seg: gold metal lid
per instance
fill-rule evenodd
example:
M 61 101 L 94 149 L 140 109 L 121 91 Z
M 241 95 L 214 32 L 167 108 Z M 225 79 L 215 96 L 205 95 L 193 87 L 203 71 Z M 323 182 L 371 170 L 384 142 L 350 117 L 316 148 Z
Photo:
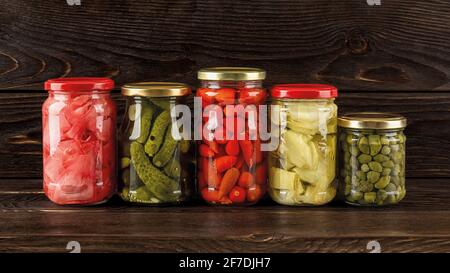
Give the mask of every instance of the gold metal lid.
M 405 128 L 407 124 L 407 120 L 404 116 L 396 114 L 390 113 L 364 112 L 358 113 L 353 113 L 342 116 L 338 118 L 338 125 L 343 128 L 366 129 L 398 129 Z
M 256 80 L 263 80 L 266 76 L 266 72 L 263 70 L 258 68 L 236 67 L 215 67 L 209 68 L 202 69 L 198 71 L 198 79 L 203 80 L 235 81 Z
M 191 94 L 191 88 L 187 85 L 182 83 L 168 82 L 140 82 L 136 83 L 132 83 L 123 85 L 121 89 L 124 96 L 132 96 L 155 97 L 162 97 L 185 96 Z

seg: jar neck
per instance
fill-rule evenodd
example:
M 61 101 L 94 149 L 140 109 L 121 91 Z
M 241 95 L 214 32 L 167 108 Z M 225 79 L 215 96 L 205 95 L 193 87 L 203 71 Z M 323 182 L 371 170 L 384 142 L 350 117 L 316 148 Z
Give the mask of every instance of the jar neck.
M 263 87 L 262 82 L 262 80 L 247 81 L 212 81 L 202 80 L 201 83 L 201 87 L 204 88 L 216 89 L 225 88 L 232 88 L 236 89 L 247 88 L 261 88 Z
M 96 91 L 98 90 L 89 91 L 71 92 L 59 91 L 49 90 L 48 92 L 50 97 L 62 99 L 73 98 L 80 96 L 89 96 L 94 99 L 99 98 L 110 97 L 110 91 Z
M 334 102 L 335 100 L 335 98 L 331 98 L 313 99 L 301 99 L 283 98 L 272 98 L 273 101 L 288 102 L 324 102 Z
M 369 133 L 374 132 L 387 134 L 388 133 L 403 133 L 405 129 L 406 128 L 387 129 L 379 129 L 361 128 L 351 128 L 339 127 L 340 130 L 355 133 Z

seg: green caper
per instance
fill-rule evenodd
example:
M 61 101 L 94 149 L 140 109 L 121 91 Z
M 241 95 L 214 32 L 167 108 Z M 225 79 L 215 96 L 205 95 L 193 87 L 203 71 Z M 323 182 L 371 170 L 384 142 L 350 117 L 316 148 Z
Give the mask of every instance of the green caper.
M 389 145 L 390 143 L 390 141 L 388 137 L 386 136 L 382 136 L 381 139 L 381 144 L 384 145 Z
M 383 189 L 389 184 L 391 177 L 389 176 L 382 176 L 375 184 L 375 188 L 379 189 Z
M 391 176 L 391 182 L 396 185 L 399 185 L 400 183 L 400 178 L 397 176 Z
M 399 151 L 398 152 L 394 152 L 391 157 L 395 164 L 396 163 L 400 163 L 403 159 L 403 153 Z
M 367 177 L 365 172 L 359 170 L 359 171 L 356 172 L 356 176 L 357 176 L 359 180 L 367 180 Z
M 383 161 L 382 166 L 386 168 L 392 168 L 390 169 L 394 168 L 394 166 L 395 164 L 390 160 L 385 162 L 384 163 Z
M 389 183 L 384 189 L 387 191 L 385 192 L 391 193 L 397 191 L 397 187 L 392 183 Z
M 344 156 L 344 162 L 347 164 L 350 162 L 351 154 L 347 151 L 345 151 Z
M 345 183 L 347 184 L 351 184 L 351 177 L 350 176 L 346 176 L 345 179 Z
M 353 138 L 355 137 L 351 134 L 348 134 L 346 138 L 347 144 L 352 145 L 353 145 L 353 143 L 357 141 L 357 138 Z
M 353 156 L 358 156 L 360 152 L 358 148 L 355 146 L 351 146 L 350 149 L 350 154 Z
M 345 190 L 344 194 L 347 195 L 349 195 L 351 191 L 352 188 L 351 185 L 350 186 L 349 184 L 345 186 Z
M 364 194 L 364 201 L 366 201 L 368 203 L 374 203 L 376 199 L 377 195 L 376 192 L 368 192 Z
M 359 163 L 363 164 L 367 164 L 367 163 L 371 162 L 372 158 L 370 155 L 364 154 L 362 154 L 358 156 L 358 159 Z
M 397 200 L 395 196 L 393 195 L 388 195 L 387 199 L 385 200 L 388 204 L 389 203 L 393 204 L 397 202 Z
M 357 190 L 366 193 L 364 192 L 369 192 L 373 190 L 373 184 L 367 181 L 361 181 L 358 187 L 356 187 Z
M 374 156 L 379 153 L 382 147 L 381 140 L 379 135 L 369 135 L 368 140 L 370 148 L 370 155 L 373 156 Z
M 363 137 L 359 139 L 358 143 L 358 147 L 361 152 L 365 154 L 370 154 L 370 150 L 369 143 L 367 137 Z
M 388 196 L 386 191 L 381 189 L 377 192 L 377 201 L 384 201 L 387 197 Z
M 372 171 L 377 171 L 375 172 L 381 173 L 383 168 L 381 164 L 379 162 L 373 161 L 368 163 L 369 167 Z
M 366 173 L 370 171 L 370 169 L 368 165 L 367 164 L 363 164 L 362 166 L 361 164 L 361 170 Z
M 400 151 L 400 145 L 396 144 L 390 146 L 391 152 L 396 152 Z
M 390 175 L 392 170 L 389 168 L 383 168 L 382 173 L 383 177 L 384 176 Z
M 379 154 L 373 157 L 373 159 L 377 162 L 381 163 L 384 162 L 389 161 L 390 158 L 388 156 L 381 154 Z
M 391 148 L 390 147 L 385 145 L 382 149 L 381 152 L 383 155 L 389 155 L 391 151 Z
M 355 175 L 351 177 L 351 185 L 355 187 L 359 185 L 359 180 L 356 175 Z
M 367 180 L 371 183 L 376 183 L 380 177 L 380 173 L 375 171 L 369 171 L 367 174 Z
M 363 197 L 363 193 L 357 191 L 353 191 L 353 189 L 350 194 L 350 196 L 354 201 L 358 201 L 359 200 Z
M 400 172 L 400 167 L 397 163 L 397 165 L 395 165 L 393 169 L 392 168 L 392 172 L 391 175 L 394 176 L 399 176 Z
M 350 166 L 354 169 L 358 169 L 359 168 L 359 164 L 360 164 L 357 158 L 353 156 L 350 159 L 350 163 L 349 161 Z

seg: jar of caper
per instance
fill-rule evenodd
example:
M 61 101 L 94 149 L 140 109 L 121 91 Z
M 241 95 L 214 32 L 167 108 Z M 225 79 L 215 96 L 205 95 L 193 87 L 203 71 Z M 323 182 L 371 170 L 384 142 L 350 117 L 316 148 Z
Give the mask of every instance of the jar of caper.
M 395 204 L 402 200 L 405 196 L 405 144 L 406 138 L 403 132 L 407 122 L 405 117 L 396 114 L 378 113 L 369 113 L 365 112 L 346 115 L 338 118 L 340 155 L 339 162 L 340 177 L 339 182 L 339 194 L 348 204 L 367 206 L 377 206 Z

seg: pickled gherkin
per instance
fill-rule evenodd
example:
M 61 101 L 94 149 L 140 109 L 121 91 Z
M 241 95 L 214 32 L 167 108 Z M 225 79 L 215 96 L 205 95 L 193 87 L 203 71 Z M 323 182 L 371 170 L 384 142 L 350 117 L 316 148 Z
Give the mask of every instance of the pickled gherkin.
M 163 97 L 152 97 L 152 86 L 156 83 L 143 83 L 134 85 L 127 85 L 122 88 L 122 93 L 128 97 L 127 104 L 127 113 L 124 118 L 120 131 L 120 142 L 119 146 L 120 156 L 120 175 L 121 179 L 119 194 L 123 200 L 128 202 L 154 205 L 180 203 L 189 200 L 193 191 L 193 174 L 191 170 L 195 169 L 195 162 L 190 140 L 176 140 L 171 136 L 172 122 L 169 108 L 180 103 L 184 104 L 185 96 L 174 96 L 164 97 L 164 93 L 157 94 Z M 175 86 L 171 83 L 164 83 L 163 86 L 170 85 L 171 94 L 178 88 L 185 91 L 186 85 Z M 160 92 L 162 87 L 159 83 L 156 89 Z M 148 90 L 144 90 L 148 86 Z
M 334 103 L 335 92 L 330 98 L 314 99 L 274 99 L 272 103 L 279 106 L 276 114 L 287 113 L 286 120 L 280 115 L 282 129 L 280 135 L 278 149 L 270 153 L 269 162 L 269 193 L 273 200 L 283 205 L 322 205 L 332 201 L 336 194 L 335 178 L 336 174 L 336 152 L 337 140 L 336 136 L 337 128 L 337 107 Z M 358 144 L 351 138 L 342 140 L 347 142 L 349 147 L 344 153 L 346 162 L 354 165 L 359 164 L 358 157 L 361 153 L 359 149 L 352 146 Z M 300 89 L 305 88 L 314 88 L 307 85 L 298 85 Z M 342 170 L 342 174 L 346 175 L 346 170 Z M 348 177 L 349 182 L 352 177 Z
M 131 140 L 135 140 L 140 143 L 145 143 L 149 135 L 149 131 L 151 126 L 152 119 L 155 111 L 155 107 L 149 102 L 145 100 L 143 100 L 129 106 L 128 109 L 128 117 L 134 119 L 133 127 L 132 132 L 129 138 Z
M 158 152 L 154 155 L 153 160 L 154 165 L 158 167 L 164 167 L 173 157 L 174 152 L 178 144 L 178 141 L 177 141 L 173 138 L 171 130 L 172 126 L 169 126 L 169 128 L 166 133 L 161 147 Z
M 164 141 L 164 137 L 166 132 L 166 130 L 169 125 L 171 121 L 169 112 L 167 111 L 162 111 L 156 118 L 153 124 L 152 129 L 150 133 L 150 135 L 146 143 L 145 144 L 145 151 L 150 157 L 155 156 L 155 155 L 159 150 L 161 146 Z
M 382 118 L 374 117 L 375 113 L 361 113 L 340 117 L 339 122 L 340 130 L 339 145 L 344 155 L 348 152 L 355 154 L 359 152 L 358 161 L 361 165 L 353 164 L 346 160 L 345 156 L 341 155 L 339 161 L 340 172 L 339 187 L 339 192 L 342 198 L 348 203 L 356 205 L 373 206 L 378 206 L 397 203 L 403 199 L 406 193 L 404 176 L 405 168 L 405 154 L 404 149 L 405 137 L 403 133 L 403 129 L 406 125 L 406 121 L 402 116 L 387 114 L 378 114 L 384 117 L 387 116 L 386 121 Z M 379 128 L 360 128 L 365 124 L 373 125 L 375 122 Z M 357 128 L 350 127 L 349 119 L 352 121 L 351 125 L 359 128 Z M 364 123 L 366 118 L 371 123 Z M 352 140 L 349 144 L 348 138 Z M 397 126 L 392 128 L 388 126 Z M 354 177 L 356 179 L 348 179 Z M 366 176 L 362 175 L 365 172 Z

